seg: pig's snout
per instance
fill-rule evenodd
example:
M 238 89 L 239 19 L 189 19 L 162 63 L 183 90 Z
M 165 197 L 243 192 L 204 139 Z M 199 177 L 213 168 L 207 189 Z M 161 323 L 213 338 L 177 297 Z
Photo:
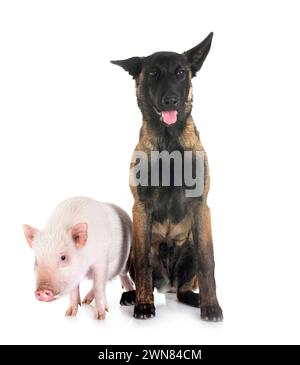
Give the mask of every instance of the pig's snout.
M 37 300 L 46 302 L 50 302 L 50 301 L 54 300 L 54 295 L 52 291 L 48 289 L 43 289 L 45 290 L 36 290 L 35 295 Z

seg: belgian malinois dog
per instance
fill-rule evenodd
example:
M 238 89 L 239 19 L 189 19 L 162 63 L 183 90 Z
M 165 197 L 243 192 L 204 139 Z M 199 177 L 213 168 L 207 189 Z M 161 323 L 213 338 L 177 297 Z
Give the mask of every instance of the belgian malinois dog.
M 179 301 L 195 307 L 200 307 L 202 319 L 212 321 L 222 320 L 223 315 L 217 299 L 214 272 L 214 259 L 210 212 L 207 202 L 210 181 L 207 156 L 200 141 L 198 132 L 191 116 L 192 104 L 192 79 L 200 69 L 210 49 L 213 33 L 211 33 L 199 45 L 181 54 L 170 52 L 158 52 L 146 57 L 136 57 L 112 62 L 127 71 L 135 79 L 137 102 L 143 117 L 139 140 L 135 150 L 131 165 L 131 190 L 134 198 L 133 215 L 133 239 L 131 257 L 131 273 L 136 285 L 136 292 L 125 293 L 121 299 L 121 305 L 135 301 L 134 317 L 143 319 L 155 316 L 155 309 L 153 292 L 154 288 L 164 292 L 176 292 Z M 189 173 L 197 177 L 192 182 L 198 189 L 191 190 L 191 185 L 185 181 L 180 184 L 180 179 Z M 163 152 L 169 156 L 169 167 L 162 160 Z M 199 287 L 199 295 L 193 291 Z

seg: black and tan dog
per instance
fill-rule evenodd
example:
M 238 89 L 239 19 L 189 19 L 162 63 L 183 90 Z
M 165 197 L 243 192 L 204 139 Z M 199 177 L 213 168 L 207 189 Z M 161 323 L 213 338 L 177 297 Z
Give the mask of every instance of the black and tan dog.
M 124 293 L 120 303 L 131 302 L 135 298 L 134 318 L 148 318 L 155 315 L 153 288 L 164 291 L 176 291 L 178 300 L 201 309 L 201 319 L 214 321 L 223 320 L 222 310 L 218 303 L 214 273 L 214 261 L 210 214 L 207 199 L 210 184 L 207 158 L 191 115 L 192 105 L 192 79 L 200 69 L 210 49 L 213 34 L 211 33 L 202 43 L 182 54 L 170 52 L 159 52 L 146 57 L 136 57 L 112 62 L 126 70 L 135 80 L 137 101 L 143 116 L 143 123 L 138 144 L 135 151 L 142 152 L 151 159 L 151 151 L 166 151 L 170 153 L 177 151 L 182 155 L 187 151 L 193 151 L 193 157 L 197 151 L 203 153 L 204 181 L 201 195 L 192 197 L 186 194 L 188 187 L 184 183 L 180 186 L 174 183 L 174 178 L 170 177 L 170 186 L 163 186 L 160 176 L 159 184 L 152 185 L 150 176 L 147 184 L 130 184 L 134 198 L 133 215 L 133 242 L 131 258 L 131 272 L 136 285 L 136 293 Z M 173 163 L 168 173 L 173 176 L 176 167 Z M 131 172 L 138 161 L 133 160 L 131 167 Z M 154 165 L 149 163 L 149 177 Z M 199 294 L 193 292 L 199 286 Z M 184 170 L 185 159 L 181 161 Z M 192 162 L 195 166 L 195 156 Z M 160 164 L 160 174 L 163 170 Z

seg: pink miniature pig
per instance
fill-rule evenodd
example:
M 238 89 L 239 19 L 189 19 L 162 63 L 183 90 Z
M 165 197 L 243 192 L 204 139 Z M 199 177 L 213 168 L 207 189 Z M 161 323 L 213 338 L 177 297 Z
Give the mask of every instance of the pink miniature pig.
M 35 254 L 36 291 L 35 295 L 38 300 L 49 302 L 64 294 L 70 293 L 70 305 L 66 312 L 66 316 L 76 316 L 78 308 L 81 302 L 79 288 L 81 280 L 86 276 L 93 280 L 93 287 L 86 296 L 82 303 L 89 304 L 95 299 L 96 319 L 105 319 L 105 313 L 108 309 L 105 290 L 107 281 L 119 275 L 124 289 L 128 291 L 133 289 L 132 283 L 127 274 L 127 264 L 131 243 L 131 221 L 128 215 L 120 208 L 112 204 L 98 202 L 86 197 L 74 197 L 63 201 L 59 204 L 50 217 L 44 230 L 40 231 L 27 225 L 23 226 L 26 239 Z

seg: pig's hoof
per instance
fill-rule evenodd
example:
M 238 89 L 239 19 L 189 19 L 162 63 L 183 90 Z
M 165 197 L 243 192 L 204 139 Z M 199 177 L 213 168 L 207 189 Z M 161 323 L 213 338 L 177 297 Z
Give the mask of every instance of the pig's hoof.
M 154 304 L 139 304 L 134 306 L 134 317 L 138 319 L 145 319 L 153 317 L 155 317 L 155 308 Z
M 136 294 L 135 290 L 130 290 L 132 291 L 123 292 L 120 301 L 120 305 L 126 306 L 130 305 L 134 305 L 135 304 Z
M 83 298 L 82 304 L 87 305 L 91 304 L 91 303 L 94 299 L 94 295 L 91 295 L 89 292 L 84 299 Z
M 106 308 L 104 311 L 96 310 L 96 319 L 99 320 L 104 320 L 106 315 L 106 310 L 107 312 Z
M 65 314 L 65 316 L 71 316 L 75 317 L 77 315 L 78 307 L 79 306 L 70 306 L 67 310 Z

